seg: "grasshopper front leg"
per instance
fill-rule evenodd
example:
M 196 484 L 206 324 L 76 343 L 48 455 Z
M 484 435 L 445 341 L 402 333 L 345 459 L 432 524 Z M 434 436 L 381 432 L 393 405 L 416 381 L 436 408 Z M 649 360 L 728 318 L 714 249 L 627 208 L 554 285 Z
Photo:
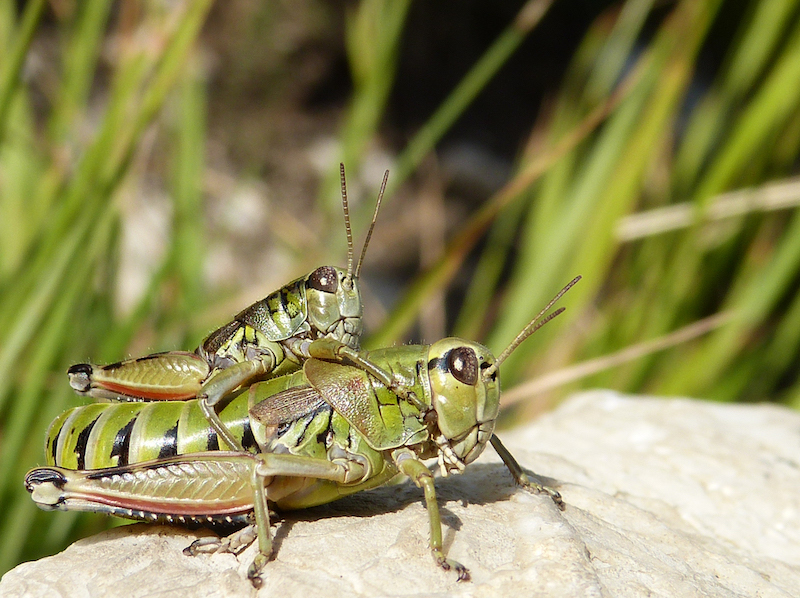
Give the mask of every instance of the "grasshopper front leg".
M 435 491 L 433 474 L 412 452 L 406 449 L 399 449 L 393 456 L 396 464 L 401 472 L 411 478 L 417 486 L 423 489 L 430 526 L 430 547 L 435 563 L 446 571 L 453 570 L 457 573 L 457 581 L 468 581 L 470 577 L 469 571 L 465 566 L 454 560 L 446 557 L 443 550 L 443 546 L 441 522 Z

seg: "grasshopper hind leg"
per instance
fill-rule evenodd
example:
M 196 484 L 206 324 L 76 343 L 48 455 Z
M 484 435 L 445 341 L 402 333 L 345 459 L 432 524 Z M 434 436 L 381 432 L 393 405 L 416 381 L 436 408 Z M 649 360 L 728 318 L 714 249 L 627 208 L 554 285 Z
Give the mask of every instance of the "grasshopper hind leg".
M 70 386 L 78 394 L 95 398 L 117 401 L 146 401 L 185 400 L 194 398 L 211 372 L 208 362 L 197 354 L 180 351 L 164 352 L 102 366 L 85 363 L 77 364 L 70 367 L 68 373 Z

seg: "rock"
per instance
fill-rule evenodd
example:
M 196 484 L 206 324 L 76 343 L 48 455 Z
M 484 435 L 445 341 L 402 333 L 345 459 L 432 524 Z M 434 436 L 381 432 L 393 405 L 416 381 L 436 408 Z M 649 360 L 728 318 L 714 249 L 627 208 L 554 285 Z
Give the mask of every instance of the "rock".
M 440 596 L 641 597 L 800 597 L 800 414 L 774 405 L 725 405 L 691 400 L 626 397 L 605 390 L 578 395 L 529 426 L 499 435 L 521 464 L 559 487 L 567 507 L 562 513 L 549 498 L 515 489 L 509 474 L 491 448 L 462 475 L 436 480 L 448 554 L 471 569 L 472 582 L 461 582 L 434 566 L 427 547 L 428 522 L 421 491 L 409 483 L 380 488 L 319 508 L 289 514 L 273 528 L 278 551 L 276 559 L 267 566 L 259 596 Z M 196 597 L 257 595 L 244 576 L 255 552 L 252 546 L 237 557 L 229 554 L 184 556 L 181 550 L 203 532 L 188 532 L 177 528 L 136 524 L 78 541 L 60 554 L 16 567 L 0 580 L 1 596 L 189 596 Z

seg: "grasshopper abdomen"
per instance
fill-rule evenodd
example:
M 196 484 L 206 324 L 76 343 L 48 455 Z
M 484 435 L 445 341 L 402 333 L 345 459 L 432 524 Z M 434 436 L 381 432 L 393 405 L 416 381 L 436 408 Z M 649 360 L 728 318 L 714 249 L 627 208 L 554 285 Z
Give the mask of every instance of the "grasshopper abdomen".
M 51 424 L 47 434 L 46 453 L 48 465 L 81 470 L 123 466 L 128 464 L 220 449 L 219 439 L 216 432 L 206 419 L 196 400 L 176 402 L 96 404 L 73 408 L 60 416 Z M 257 447 L 251 430 L 245 395 L 230 401 L 221 411 L 226 426 L 247 451 L 255 451 Z

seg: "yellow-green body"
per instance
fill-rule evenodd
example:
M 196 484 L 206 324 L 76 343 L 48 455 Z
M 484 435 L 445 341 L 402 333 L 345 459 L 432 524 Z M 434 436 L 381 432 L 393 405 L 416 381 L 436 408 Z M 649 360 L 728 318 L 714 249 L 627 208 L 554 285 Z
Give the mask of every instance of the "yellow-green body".
M 479 455 L 490 440 L 518 482 L 539 492 L 492 433 L 500 404 L 495 360 L 488 349 L 476 343 L 451 338 L 426 346 L 403 346 L 362 353 L 334 341 L 315 341 L 301 371 L 255 384 L 220 405 L 219 416 L 242 451 L 221 451 L 215 428 L 205 420 L 201 400 L 146 403 L 91 405 L 70 410 L 55 420 L 48 432 L 46 446 L 48 466 L 30 471 L 25 484 L 37 505 L 46 510 L 84 510 L 114 514 L 135 519 L 187 522 L 255 522 L 239 534 L 259 540 L 259 552 L 247 575 L 255 580 L 272 552 L 268 505 L 287 510 L 315 506 L 383 484 L 401 472 L 423 488 L 430 521 L 432 554 L 440 567 L 457 570 L 460 579 L 469 578 L 465 567 L 445 557 L 432 473 L 421 460 L 436 457 L 443 474 L 459 473 Z M 198 540 L 191 552 L 200 552 L 212 541 Z

